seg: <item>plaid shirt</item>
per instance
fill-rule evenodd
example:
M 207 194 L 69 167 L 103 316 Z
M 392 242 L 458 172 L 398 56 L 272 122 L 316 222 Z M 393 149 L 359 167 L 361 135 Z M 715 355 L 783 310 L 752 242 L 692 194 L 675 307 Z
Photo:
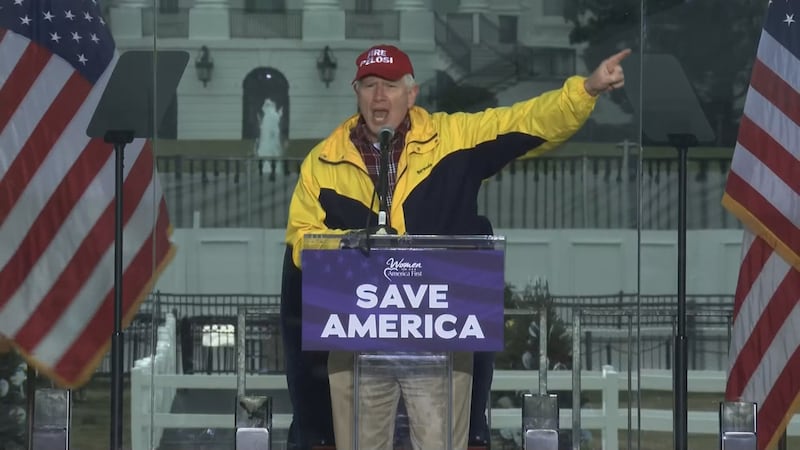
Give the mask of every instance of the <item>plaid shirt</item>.
M 358 150 L 364 161 L 369 175 L 377 189 L 379 183 L 380 151 L 379 145 L 371 140 L 368 135 L 368 130 L 363 117 L 359 117 L 358 124 L 350 131 L 350 139 Z M 388 179 L 387 206 L 391 207 L 394 188 L 396 184 L 398 163 L 405 144 L 405 137 L 410 127 L 410 120 L 407 115 L 403 122 L 397 127 L 390 143 L 390 157 L 388 166 Z

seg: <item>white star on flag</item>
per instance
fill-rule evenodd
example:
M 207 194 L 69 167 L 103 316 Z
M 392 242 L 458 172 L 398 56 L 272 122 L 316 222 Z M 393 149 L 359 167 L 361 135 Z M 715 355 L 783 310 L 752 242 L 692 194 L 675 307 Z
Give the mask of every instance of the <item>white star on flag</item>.
M 29 364 L 63 387 L 79 387 L 91 378 L 107 350 L 113 330 L 114 274 L 113 268 L 115 184 L 113 147 L 101 138 L 87 137 L 87 129 L 119 57 L 109 30 L 102 22 L 100 6 L 88 0 L 0 0 L 0 131 L 0 174 L 0 335 L 12 339 Z M 149 140 L 137 139 L 126 146 L 122 188 L 125 193 L 125 249 L 123 263 L 125 286 L 122 290 L 123 328 L 133 316 L 174 253 L 169 234 L 171 227 Z

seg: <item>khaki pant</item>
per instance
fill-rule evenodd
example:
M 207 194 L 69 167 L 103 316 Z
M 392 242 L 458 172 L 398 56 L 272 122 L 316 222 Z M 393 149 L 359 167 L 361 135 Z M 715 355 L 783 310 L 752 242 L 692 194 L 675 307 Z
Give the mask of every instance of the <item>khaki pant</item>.
M 359 427 L 361 437 L 358 450 L 391 450 L 394 436 L 395 416 L 399 399 L 402 394 L 409 419 L 413 450 L 448 450 L 441 432 L 446 427 L 447 421 L 445 404 L 447 391 L 436 378 L 413 374 L 409 376 L 385 376 L 366 378 L 362 377 L 360 381 L 362 402 Z M 353 418 L 355 414 L 353 380 L 354 354 L 349 352 L 330 352 L 328 366 L 336 450 L 351 450 L 355 448 Z M 455 353 L 453 357 L 452 404 L 452 450 L 467 450 L 472 376 L 472 353 Z

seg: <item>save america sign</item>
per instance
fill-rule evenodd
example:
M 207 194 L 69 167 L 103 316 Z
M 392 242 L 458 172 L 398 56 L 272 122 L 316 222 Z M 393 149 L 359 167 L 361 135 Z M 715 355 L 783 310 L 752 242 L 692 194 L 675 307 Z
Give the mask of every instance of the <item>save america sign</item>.
M 503 321 L 504 256 L 501 250 L 441 250 L 373 249 L 367 255 L 356 249 L 341 250 L 304 250 L 303 255 L 303 276 L 302 345 L 304 350 L 385 351 L 497 351 L 503 349 Z

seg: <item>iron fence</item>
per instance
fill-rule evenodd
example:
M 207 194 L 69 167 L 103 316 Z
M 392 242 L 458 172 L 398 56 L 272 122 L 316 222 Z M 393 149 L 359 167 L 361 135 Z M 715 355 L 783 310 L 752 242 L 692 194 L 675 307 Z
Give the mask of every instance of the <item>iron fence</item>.
M 620 293 L 612 295 L 590 296 L 550 296 L 550 306 L 555 312 L 555 318 L 569 330 L 569 325 L 580 314 L 581 328 L 582 365 L 585 370 L 595 370 L 606 364 L 614 366 L 618 370 L 625 370 L 629 367 L 647 369 L 671 369 L 673 364 L 674 338 L 677 331 L 677 297 L 673 295 L 639 295 L 627 293 Z M 722 370 L 726 368 L 733 313 L 733 295 L 692 295 L 687 297 L 687 335 L 689 339 L 689 369 L 694 370 Z M 516 320 L 523 320 L 535 325 L 539 321 L 537 310 L 533 306 L 526 309 L 505 312 L 513 314 Z
M 639 181 L 638 160 L 609 156 L 570 156 L 566 157 L 545 157 L 515 161 L 495 176 L 485 181 L 478 199 L 478 211 L 489 218 L 496 228 L 574 228 L 673 229 L 677 228 L 678 172 L 676 160 L 667 158 L 648 158 L 641 161 L 641 176 Z M 300 163 L 299 159 L 206 158 L 178 156 L 159 156 L 158 168 L 173 224 L 177 228 L 202 227 L 235 227 L 282 228 L 286 226 L 290 198 L 297 182 Z M 690 229 L 739 228 L 738 221 L 727 213 L 720 204 L 728 171 L 728 158 L 694 159 L 689 163 L 687 225 Z
M 125 332 L 125 369 L 129 370 L 134 361 L 152 354 L 156 337 L 155 331 L 168 311 L 178 319 L 176 356 L 182 373 L 232 373 L 236 371 L 235 334 L 237 312 L 241 307 L 248 310 L 246 337 L 247 370 L 253 373 L 278 373 L 283 371 L 284 363 L 280 330 L 279 295 L 208 295 L 153 292 Z M 673 340 L 677 323 L 676 295 L 655 296 L 620 293 L 606 296 L 552 296 L 550 300 L 556 319 L 563 324 L 570 324 L 577 314 L 581 314 L 583 363 L 585 369 L 595 369 L 604 364 L 611 364 L 619 370 L 626 370 L 632 360 L 636 366 L 646 369 L 670 369 L 672 365 Z M 687 334 L 690 340 L 689 361 L 691 370 L 722 370 L 727 367 L 727 352 L 732 321 L 733 297 L 729 295 L 692 295 L 687 297 Z M 538 323 L 538 311 L 531 309 L 506 310 L 506 318 Z M 97 371 L 107 373 L 111 370 L 107 358 Z M 638 349 L 634 343 L 640 337 Z M 521 357 L 513 354 L 512 359 Z

